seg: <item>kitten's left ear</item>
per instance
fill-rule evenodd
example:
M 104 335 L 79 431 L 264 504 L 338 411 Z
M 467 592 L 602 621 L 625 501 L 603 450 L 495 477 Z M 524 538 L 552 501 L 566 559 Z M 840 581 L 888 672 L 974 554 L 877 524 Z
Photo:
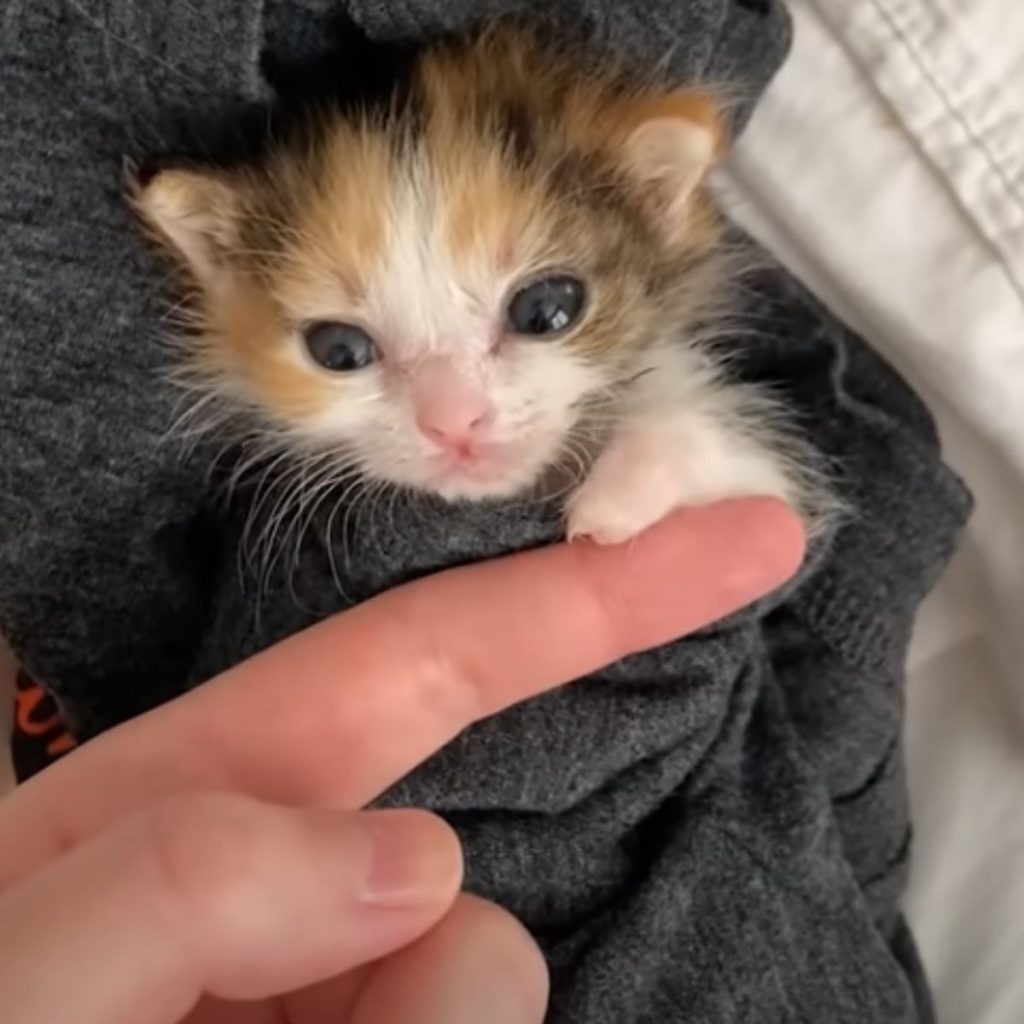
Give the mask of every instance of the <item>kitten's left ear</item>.
M 129 184 L 132 203 L 142 218 L 192 275 L 198 284 L 207 289 L 214 288 L 229 270 L 228 259 L 231 249 L 237 245 L 240 197 L 238 190 L 227 178 L 216 173 L 174 168 L 143 176 L 132 175 Z
M 625 112 L 619 135 L 624 168 L 637 186 L 645 208 L 658 228 L 673 242 L 685 231 L 690 205 L 695 193 L 717 160 L 723 147 L 723 131 L 718 108 L 708 97 L 690 93 L 675 93 L 639 102 Z

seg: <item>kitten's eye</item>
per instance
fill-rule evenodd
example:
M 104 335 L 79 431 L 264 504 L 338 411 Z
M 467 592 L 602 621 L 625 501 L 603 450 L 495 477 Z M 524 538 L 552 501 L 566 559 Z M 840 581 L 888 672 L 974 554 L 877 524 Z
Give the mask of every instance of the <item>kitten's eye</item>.
M 325 369 L 335 372 L 346 372 L 361 369 L 374 362 L 379 356 L 377 346 L 369 335 L 360 327 L 346 323 L 325 321 L 308 325 L 303 332 L 305 343 L 312 358 Z
M 515 293 L 509 304 L 507 315 L 509 328 L 517 334 L 536 337 L 547 336 L 563 332 L 578 320 L 584 309 L 586 298 L 586 291 L 582 281 L 567 275 L 556 275 L 533 281 Z

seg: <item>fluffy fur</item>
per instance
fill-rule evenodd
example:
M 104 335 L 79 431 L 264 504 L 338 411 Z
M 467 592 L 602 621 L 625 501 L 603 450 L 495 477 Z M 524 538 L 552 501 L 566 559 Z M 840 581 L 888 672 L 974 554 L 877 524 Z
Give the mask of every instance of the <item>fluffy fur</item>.
M 752 493 L 779 495 L 810 514 L 814 505 L 806 459 L 766 397 L 724 380 L 700 339 L 721 306 L 723 279 L 719 223 L 704 182 L 723 145 L 720 113 L 709 95 L 646 88 L 541 45 L 530 34 L 504 27 L 427 51 L 413 64 L 410 82 L 379 109 L 323 109 L 242 167 L 169 167 L 136 183 L 134 206 L 187 271 L 198 328 L 184 349 L 188 382 L 205 399 L 254 413 L 280 450 L 325 455 L 363 478 L 431 491 L 449 499 L 502 498 L 536 486 L 568 467 L 567 532 L 613 543 L 637 533 L 678 506 Z M 505 329 L 506 304 L 522 283 L 551 270 L 570 272 L 586 284 L 588 300 L 581 321 L 551 340 L 519 337 Z M 349 373 L 331 373 L 311 361 L 302 339 L 303 326 L 319 320 L 358 324 L 374 338 L 382 356 L 376 363 Z M 454 414 L 481 429 L 473 459 L 454 459 L 422 425 Z

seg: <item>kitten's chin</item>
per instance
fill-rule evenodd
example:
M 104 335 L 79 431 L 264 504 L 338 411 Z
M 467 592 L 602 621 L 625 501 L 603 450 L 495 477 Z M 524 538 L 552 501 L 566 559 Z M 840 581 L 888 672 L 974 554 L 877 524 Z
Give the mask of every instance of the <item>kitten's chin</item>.
M 510 457 L 508 452 L 475 461 L 448 462 L 432 461 L 425 463 L 418 479 L 404 481 L 417 489 L 429 492 L 448 501 L 474 501 L 507 499 L 515 497 L 534 488 L 545 474 L 555 454 L 538 450 L 528 456 Z
M 418 484 L 422 489 L 427 490 L 448 501 L 481 500 L 494 500 L 514 497 L 531 488 L 543 471 L 543 467 L 512 472 L 506 468 L 498 469 L 463 467 L 440 473 L 433 478 Z
M 413 454 L 406 449 L 396 457 L 388 458 L 380 451 L 374 459 L 364 455 L 361 461 L 367 476 L 412 490 L 427 493 L 451 502 L 512 499 L 527 493 L 549 493 L 545 483 L 562 467 L 565 445 L 565 430 L 553 429 L 528 437 L 522 437 L 511 443 L 494 444 L 472 456 L 456 456 L 449 453 L 420 451 Z M 570 463 L 579 471 L 583 465 L 576 454 Z

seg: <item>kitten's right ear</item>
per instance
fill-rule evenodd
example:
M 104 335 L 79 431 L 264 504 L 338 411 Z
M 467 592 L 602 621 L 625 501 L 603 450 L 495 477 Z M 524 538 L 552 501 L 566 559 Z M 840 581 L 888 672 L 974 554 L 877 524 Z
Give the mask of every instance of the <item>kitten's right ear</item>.
M 143 220 L 185 265 L 203 288 L 214 288 L 226 273 L 226 254 L 236 245 L 239 219 L 239 193 L 224 177 L 213 173 L 179 169 L 168 169 L 145 175 L 133 174 L 129 184 L 132 203 Z
M 652 224 L 673 244 L 685 237 L 689 221 L 688 212 L 695 193 L 704 181 L 725 147 L 723 121 L 717 104 L 710 96 L 688 91 L 679 91 L 624 104 L 613 112 L 617 118 L 615 134 L 623 167 L 632 181 Z

